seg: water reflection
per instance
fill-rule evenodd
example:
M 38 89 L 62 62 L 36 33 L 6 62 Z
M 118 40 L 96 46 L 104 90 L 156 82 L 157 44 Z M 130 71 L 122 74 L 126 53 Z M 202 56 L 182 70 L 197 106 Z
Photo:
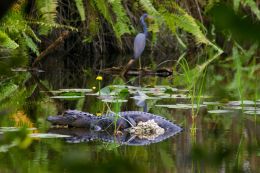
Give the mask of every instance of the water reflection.
M 138 146 L 149 145 L 151 144 L 160 142 L 175 135 L 176 135 L 181 132 L 181 128 L 180 128 L 176 126 L 176 129 L 168 130 L 165 131 L 164 134 L 150 138 L 142 137 L 133 135 L 127 132 L 120 132 L 120 134 L 116 135 L 112 134 L 107 131 L 95 131 L 87 129 L 81 128 L 71 128 L 73 129 L 65 128 L 52 128 L 48 130 L 48 133 L 55 134 L 69 135 L 71 137 L 65 138 L 65 142 L 72 143 L 78 143 L 94 141 L 101 141 L 105 142 L 114 143 L 119 146 L 122 145 Z
M 208 109 L 223 109 L 218 105 L 212 105 L 201 108 L 195 121 L 192 120 L 192 111 L 189 109 L 173 109 L 165 107 L 157 107 L 154 105 L 187 104 L 189 100 L 181 98 L 168 97 L 157 99 L 146 99 L 148 112 L 161 115 L 173 121 L 174 123 L 182 125 L 184 131 L 178 135 L 165 141 L 147 146 L 120 146 L 113 143 L 105 143 L 98 141 L 74 144 L 68 143 L 62 139 L 34 139 L 29 142 L 26 136 L 27 132 L 19 132 L 0 133 L 0 146 L 10 146 L 14 141 L 18 141 L 17 146 L 8 148 L 8 152 L 0 153 L 0 172 L 100 172 L 108 172 L 112 170 L 116 172 L 183 172 L 187 173 L 200 172 L 214 173 L 217 172 L 260 172 L 260 128 L 259 117 L 256 115 L 249 115 L 243 114 L 243 109 L 233 110 L 224 114 L 207 114 Z M 106 103 L 94 96 L 86 96 L 77 100 L 67 100 L 51 99 L 48 92 L 41 92 L 47 90 L 57 90 L 61 88 L 91 88 L 96 85 L 95 75 L 76 83 L 72 80 L 64 79 L 56 79 L 58 76 L 52 76 L 50 81 L 43 78 L 37 81 L 30 80 L 32 85 L 37 84 L 36 90 L 31 93 L 23 94 L 19 87 L 19 98 L 14 96 L 15 101 L 6 100 L 1 106 L 0 114 L 1 118 L 1 126 L 14 126 L 14 122 L 11 122 L 8 117 L 9 110 L 23 110 L 28 117 L 32 120 L 33 126 L 37 128 L 39 132 L 46 132 L 50 125 L 44 120 L 48 115 L 52 115 L 60 113 L 67 109 L 78 109 L 96 114 L 98 112 L 107 112 L 107 104 L 114 110 L 119 107 L 121 111 L 143 109 L 136 106 L 133 99 L 127 99 L 128 103 Z M 153 78 L 145 78 L 140 82 L 144 85 L 152 83 L 158 85 L 171 84 L 171 80 L 167 79 Z M 106 75 L 102 87 L 111 84 L 119 84 L 118 79 L 112 78 Z M 190 132 L 196 123 L 196 133 Z M 160 94 L 156 88 L 153 94 Z M 206 100 L 208 102 L 217 101 L 219 100 Z M 135 81 L 133 82 L 139 85 L 139 81 Z M 26 147 L 19 144 L 28 144 Z M 70 84 L 63 85 L 66 81 Z M 64 78 L 61 74 L 58 78 Z

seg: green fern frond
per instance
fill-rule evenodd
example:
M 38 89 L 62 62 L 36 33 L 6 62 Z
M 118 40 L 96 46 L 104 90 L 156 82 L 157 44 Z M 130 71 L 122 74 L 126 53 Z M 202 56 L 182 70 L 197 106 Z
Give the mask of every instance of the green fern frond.
M 173 2 L 172 1 L 170 5 L 172 6 L 174 12 L 173 13 L 167 12 L 167 10 L 163 7 L 161 7 L 161 13 L 167 25 L 171 30 L 174 34 L 176 32 L 176 28 L 178 27 L 191 34 L 196 38 L 197 43 L 211 44 L 210 43 L 210 42 L 206 37 L 202 31 L 199 24 L 198 25 L 199 22 L 197 21 L 184 10 L 177 4 Z
M 37 6 L 40 14 L 41 16 L 41 20 L 42 20 L 49 23 L 55 23 L 55 21 L 57 13 L 56 9 L 57 7 L 58 1 L 56 0 L 37 0 L 39 1 L 35 1 L 37 2 Z
M 40 15 L 40 19 L 39 20 L 45 23 L 54 24 L 55 24 L 55 20 L 57 16 L 57 12 L 56 9 L 58 4 L 58 0 L 39 0 L 35 2 Z M 39 30 L 40 34 L 47 35 L 50 30 L 50 28 L 49 27 L 42 26 Z
M 15 49 L 20 46 L 13 40 L 4 32 L 0 31 L 0 47 L 8 48 L 13 49 Z
M 108 7 L 108 5 L 105 0 L 93 0 L 93 1 L 95 5 L 98 10 L 106 20 L 111 26 L 114 32 L 116 37 L 119 41 L 120 43 L 120 37 L 121 35 L 120 30 L 122 28 L 118 28 L 121 26 L 117 26 L 120 24 L 115 25 L 112 18 L 110 10 Z
M 33 38 L 31 38 L 23 32 L 23 35 L 25 39 L 26 44 L 38 57 L 39 53 L 38 48 L 34 41 L 31 39 Z
M 69 30 L 78 32 L 78 29 L 74 27 L 66 25 L 59 24 L 55 23 L 51 24 L 43 22 L 35 21 L 28 21 L 28 23 L 39 25 L 44 27 L 53 28 L 58 28 L 67 29 Z
M 75 0 L 76 6 L 81 18 L 81 21 L 85 21 L 86 19 L 85 14 L 85 10 L 83 2 L 83 0 Z
M 155 8 L 150 0 L 139 0 L 139 2 L 145 11 L 147 11 L 150 15 L 157 16 L 159 15 L 159 13 Z
M 105 0 L 93 0 L 93 1 L 95 5 L 98 10 L 106 20 L 109 24 L 113 25 L 112 17 L 111 17 L 108 6 Z
M 252 12 L 257 16 L 258 20 L 260 20 L 260 11 L 256 3 L 256 1 L 252 0 L 243 0 L 243 4 L 249 6 Z
M 116 22 L 114 28 L 116 31 L 118 39 L 119 38 L 124 34 L 128 33 L 129 35 L 131 32 L 131 28 L 130 30 L 131 25 L 130 21 L 124 9 L 124 8 L 121 3 L 121 0 L 109 0 L 109 2 L 112 6 L 112 9 L 113 11 L 116 15 Z
M 233 7 L 235 11 L 238 11 L 240 4 L 241 0 L 233 0 Z
M 36 42 L 41 43 L 41 40 L 40 39 L 35 33 L 29 25 L 25 31 L 25 33 L 36 41 Z

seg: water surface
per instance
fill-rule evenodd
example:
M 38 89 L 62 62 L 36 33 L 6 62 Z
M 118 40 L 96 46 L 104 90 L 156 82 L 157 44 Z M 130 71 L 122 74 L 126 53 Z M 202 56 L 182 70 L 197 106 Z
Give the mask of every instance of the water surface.
M 0 132 L 1 149 L 6 148 L 0 154 L 0 172 L 143 172 L 173 172 L 184 173 L 205 172 L 209 173 L 222 172 L 260 172 L 260 136 L 259 132 L 260 128 L 258 114 L 249 114 L 245 111 L 254 111 L 259 109 L 259 101 L 247 105 L 236 102 L 221 102 L 213 97 L 205 97 L 201 104 L 197 116 L 193 118 L 191 100 L 186 90 L 174 86 L 171 78 L 145 77 L 141 79 L 133 78 L 124 86 L 124 80 L 106 75 L 101 82 L 101 87 L 115 85 L 113 91 L 102 90 L 102 97 L 98 97 L 98 82 L 95 74 L 88 75 L 84 74 L 86 78 L 81 77 L 72 79 L 65 75 L 58 75 L 54 76 L 44 75 L 30 81 L 29 86 L 38 87 L 28 99 L 28 95 L 19 96 L 27 99 L 21 99 L 21 103 L 9 103 L 1 109 L 1 126 L 19 126 L 14 119 L 10 120 L 9 116 L 15 115 L 6 108 L 20 111 L 19 117 L 24 116 L 31 122 L 31 126 L 37 128 L 33 133 L 47 133 L 50 125 L 46 120 L 46 116 L 59 114 L 68 109 L 76 109 L 97 114 L 104 113 L 110 109 L 123 111 L 132 110 L 146 110 L 151 113 L 163 116 L 184 128 L 183 132 L 164 141 L 146 146 L 121 146 L 116 143 L 107 143 L 100 141 L 95 141 L 84 143 L 69 143 L 62 138 L 30 138 L 24 137 L 16 138 L 27 134 L 23 130 L 14 132 Z M 84 92 L 70 91 L 64 96 L 76 95 L 80 97 L 60 98 L 55 96 L 60 95 L 59 89 L 78 88 L 91 89 Z M 123 96 L 126 101 L 113 103 L 108 100 L 114 100 L 113 92 L 117 94 L 124 88 L 130 92 Z M 149 97 L 137 102 L 133 97 L 137 90 Z M 13 146 L 10 144 L 17 139 L 23 142 Z M 142 104 L 142 100 L 146 99 L 146 104 Z M 169 87 L 171 92 L 165 92 Z M 96 91 L 92 89 L 95 85 Z

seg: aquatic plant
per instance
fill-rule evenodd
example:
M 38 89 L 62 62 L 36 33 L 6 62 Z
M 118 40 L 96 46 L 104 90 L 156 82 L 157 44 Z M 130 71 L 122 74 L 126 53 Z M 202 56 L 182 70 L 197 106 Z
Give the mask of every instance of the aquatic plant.
M 98 92 L 100 97 L 101 95 L 101 90 L 100 92 L 101 88 L 101 81 L 103 80 L 102 76 L 97 76 L 96 79 L 98 82 Z

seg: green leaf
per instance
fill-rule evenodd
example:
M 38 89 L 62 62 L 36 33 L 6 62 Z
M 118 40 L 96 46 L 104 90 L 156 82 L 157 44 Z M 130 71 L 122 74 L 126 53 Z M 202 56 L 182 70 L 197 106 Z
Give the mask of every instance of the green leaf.
M 15 49 L 20 46 L 14 41 L 4 32 L 0 31 L 0 47 L 3 47 L 13 49 Z
M 257 16 L 258 20 L 260 20 L 260 11 L 258 6 L 257 5 L 256 1 L 254 0 L 244 0 L 244 3 L 242 4 L 249 6 L 252 12 Z
M 85 21 L 86 19 L 85 15 L 85 11 L 84 7 L 83 0 L 75 0 L 76 6 L 80 15 L 81 19 L 81 21 Z
M 29 47 L 38 57 L 40 53 L 39 54 L 38 48 L 34 41 L 33 42 L 32 38 L 27 35 L 23 32 L 23 35 L 25 39 L 25 41 L 28 47 Z

